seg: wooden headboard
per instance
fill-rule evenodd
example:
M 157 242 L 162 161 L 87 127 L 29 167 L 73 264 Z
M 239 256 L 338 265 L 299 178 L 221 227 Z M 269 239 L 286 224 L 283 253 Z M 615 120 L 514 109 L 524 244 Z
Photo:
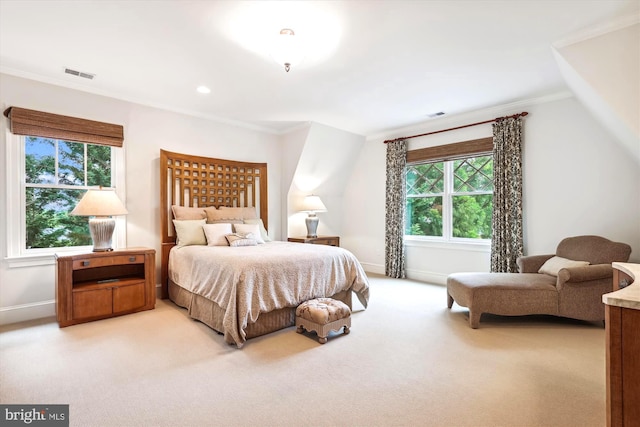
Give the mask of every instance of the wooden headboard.
M 175 245 L 176 239 L 171 206 L 176 205 L 188 207 L 255 207 L 265 226 L 268 227 L 268 215 L 267 164 L 235 161 L 188 155 L 161 150 L 160 155 L 160 190 L 162 247 L 161 252 L 161 276 L 162 298 L 168 298 L 168 266 L 169 252 Z

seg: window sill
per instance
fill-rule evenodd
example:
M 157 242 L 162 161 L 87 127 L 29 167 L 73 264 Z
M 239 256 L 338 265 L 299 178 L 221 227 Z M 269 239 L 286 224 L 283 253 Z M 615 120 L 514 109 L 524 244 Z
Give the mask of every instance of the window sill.
M 91 252 L 92 248 L 90 245 L 86 247 L 59 248 L 52 252 L 48 251 L 44 252 L 5 257 L 5 261 L 9 268 L 19 268 L 50 265 L 54 265 L 56 261 L 55 254 L 73 254 Z
M 408 236 L 404 236 L 404 242 L 407 247 L 434 248 L 441 250 L 451 250 L 458 251 L 462 250 L 467 251 L 490 253 L 491 249 L 491 241 L 486 241 L 476 242 L 467 240 L 461 241 L 455 241 L 433 240 L 418 237 Z

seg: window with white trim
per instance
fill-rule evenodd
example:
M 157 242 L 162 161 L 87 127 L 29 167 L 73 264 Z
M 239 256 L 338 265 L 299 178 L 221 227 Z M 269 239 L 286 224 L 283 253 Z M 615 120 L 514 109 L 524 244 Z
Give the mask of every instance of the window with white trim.
M 486 152 L 463 156 L 457 155 L 455 159 L 410 162 L 406 168 L 406 210 L 405 235 L 431 240 L 454 242 L 474 241 L 479 242 L 491 240 L 492 227 L 493 179 L 493 156 Z
M 124 179 L 116 174 L 117 170 L 123 169 L 124 155 L 122 148 L 61 140 L 43 137 L 16 135 L 7 132 L 7 230 L 8 258 L 15 258 L 24 256 L 51 255 L 56 252 L 72 250 L 91 250 L 92 243 L 88 227 L 88 217 L 68 215 L 87 189 L 100 187 L 114 188 L 123 200 Z M 124 219 L 116 218 L 115 247 L 124 246 Z

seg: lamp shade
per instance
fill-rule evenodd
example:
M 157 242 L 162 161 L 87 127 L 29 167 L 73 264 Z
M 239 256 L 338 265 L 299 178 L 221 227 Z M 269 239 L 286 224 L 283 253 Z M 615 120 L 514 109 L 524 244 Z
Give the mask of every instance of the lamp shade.
M 310 195 L 306 196 L 302 203 L 301 212 L 326 212 L 327 210 L 325 206 L 318 195 Z
M 128 212 L 123 204 L 113 190 L 106 190 L 102 189 L 98 190 L 89 189 L 83 196 L 79 202 L 70 214 L 80 216 L 103 216 L 124 215 L 128 214 Z

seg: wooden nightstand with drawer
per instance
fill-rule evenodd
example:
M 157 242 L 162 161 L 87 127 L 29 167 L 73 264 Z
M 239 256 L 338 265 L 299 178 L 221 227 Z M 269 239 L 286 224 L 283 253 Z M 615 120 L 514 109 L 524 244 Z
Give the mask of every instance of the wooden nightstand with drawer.
M 288 238 L 289 243 L 290 242 L 305 243 L 326 245 L 340 247 L 340 240 L 339 236 L 318 236 L 316 237 L 292 237 Z
M 155 289 L 155 250 L 146 248 L 130 248 L 106 252 L 96 252 L 72 255 L 56 254 L 56 316 L 60 327 L 127 314 L 154 308 L 156 296 Z

